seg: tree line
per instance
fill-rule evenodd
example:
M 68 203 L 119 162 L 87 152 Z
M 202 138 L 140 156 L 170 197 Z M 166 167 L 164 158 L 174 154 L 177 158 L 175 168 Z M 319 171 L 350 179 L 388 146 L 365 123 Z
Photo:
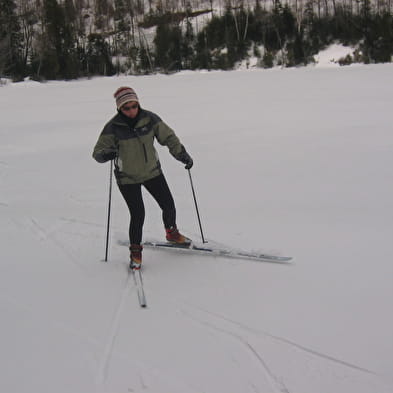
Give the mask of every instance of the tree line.
M 343 2 L 315 0 L 309 0 L 304 3 L 296 2 L 290 5 L 274 0 L 270 7 L 258 0 L 251 6 L 240 0 L 235 4 L 228 1 L 220 14 L 211 8 L 194 10 L 189 6 L 168 3 L 138 0 L 86 0 L 0 0 L 0 76 L 20 80 L 28 76 L 37 80 L 60 79 L 72 79 L 85 76 L 125 73 L 140 74 L 159 72 L 174 72 L 186 69 L 232 69 L 240 62 L 246 62 L 251 57 L 258 59 L 257 66 L 268 68 L 277 65 L 288 67 L 310 64 L 317 53 L 333 42 L 356 47 L 353 55 L 340 60 L 341 64 L 391 62 L 393 54 L 393 21 L 390 0 L 378 0 L 376 4 L 366 0 Z M 206 21 L 200 27 L 196 22 L 201 14 L 206 14 Z

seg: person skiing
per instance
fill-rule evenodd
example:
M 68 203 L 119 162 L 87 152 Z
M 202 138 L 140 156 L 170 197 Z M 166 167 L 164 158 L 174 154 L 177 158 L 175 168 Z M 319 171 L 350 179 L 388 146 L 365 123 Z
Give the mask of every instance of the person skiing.
M 130 269 L 140 269 L 142 261 L 142 236 L 145 213 L 141 187 L 144 186 L 157 202 L 162 211 L 162 217 L 168 242 L 186 246 L 190 246 L 191 240 L 180 233 L 176 224 L 176 210 L 174 200 L 163 173 L 154 143 L 155 138 L 161 145 L 166 145 L 173 157 L 184 164 L 186 169 L 190 169 L 193 165 L 193 160 L 172 129 L 156 114 L 142 108 L 136 93 L 131 87 L 119 87 L 114 94 L 118 113 L 105 125 L 94 148 L 93 157 L 97 162 L 103 163 L 113 159 L 115 164 L 114 172 L 119 189 L 128 207 L 130 214 L 129 236 L 130 244 Z

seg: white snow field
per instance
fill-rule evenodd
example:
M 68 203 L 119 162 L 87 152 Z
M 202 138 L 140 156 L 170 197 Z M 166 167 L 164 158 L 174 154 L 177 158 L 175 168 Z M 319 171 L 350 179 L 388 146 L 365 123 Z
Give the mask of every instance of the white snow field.
M 334 393 L 393 393 L 393 129 L 393 68 L 390 64 L 337 68 L 309 67 L 301 69 L 182 73 L 170 76 L 118 77 L 66 82 L 8 84 L 0 89 L 0 258 L 0 392 L 9 393 Z M 254 262 L 145 249 L 143 275 L 148 308 L 140 309 L 132 276 L 128 272 L 128 249 L 117 243 L 128 239 L 128 211 L 115 183 L 113 191 L 109 262 L 104 262 L 110 164 L 97 164 L 90 155 L 103 125 L 116 113 L 112 93 L 122 84 L 135 87 L 143 107 L 159 114 L 175 131 L 194 159 L 193 176 L 205 237 L 213 244 L 296 257 L 290 265 Z M 163 167 L 177 204 L 179 228 L 200 243 L 200 235 L 187 171 L 162 146 L 157 146 Z M 145 238 L 164 240 L 160 210 L 149 195 L 145 194 L 146 211 Z

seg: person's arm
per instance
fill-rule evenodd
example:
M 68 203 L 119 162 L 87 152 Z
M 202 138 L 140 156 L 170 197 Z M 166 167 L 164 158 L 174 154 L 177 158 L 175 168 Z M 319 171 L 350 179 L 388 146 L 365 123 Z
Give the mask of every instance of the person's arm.
M 193 161 L 191 157 L 187 152 L 184 146 L 183 146 L 173 130 L 164 122 L 158 118 L 159 120 L 156 125 L 155 135 L 159 143 L 168 147 L 169 150 L 173 157 L 178 160 L 185 164 L 185 169 L 190 169 L 193 165 Z
M 117 145 L 115 135 L 111 129 L 110 125 L 106 125 L 101 133 L 95 146 L 92 155 L 95 160 L 100 163 L 103 163 L 113 159 L 117 156 Z

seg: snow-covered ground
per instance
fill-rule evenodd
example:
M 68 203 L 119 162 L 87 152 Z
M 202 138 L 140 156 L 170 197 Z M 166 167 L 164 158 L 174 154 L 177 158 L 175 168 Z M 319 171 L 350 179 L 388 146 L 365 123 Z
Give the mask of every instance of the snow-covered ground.
M 348 55 L 352 56 L 355 49 L 351 47 L 346 46 L 339 44 L 333 44 L 328 47 L 324 50 L 320 51 L 318 55 L 314 56 L 316 67 L 337 67 L 340 59 L 344 59 Z
M 352 57 L 354 53 L 356 48 L 354 47 L 345 46 L 339 43 L 334 44 L 330 45 L 316 55 L 314 57 L 314 62 L 309 64 L 308 67 L 329 68 L 333 68 L 340 67 L 339 61 L 349 55 Z M 255 69 L 260 70 L 260 57 L 256 57 L 252 54 L 253 50 L 250 50 L 250 57 L 242 61 L 237 64 L 236 69 L 243 70 L 251 70 Z M 265 49 L 261 46 L 257 49 L 263 54 Z M 280 65 L 273 67 L 276 68 L 284 68 Z
M 1 252 L 0 275 L 0 391 L 7 393 L 131 393 L 257 393 L 385 393 L 393 391 L 393 241 L 393 200 L 392 65 L 200 73 L 186 73 L 169 76 L 102 78 L 84 81 L 10 84 L 0 89 L 0 246 Z M 243 249 L 293 255 L 297 259 L 289 266 L 148 250 L 144 251 L 144 279 L 148 308 L 140 310 L 133 282 L 127 272 L 128 250 L 117 243 L 127 239 L 128 211 L 115 185 L 113 194 L 110 262 L 102 262 L 104 252 L 110 164 L 97 164 L 90 154 L 103 125 L 114 113 L 113 91 L 123 84 L 136 88 L 143 106 L 160 114 L 175 130 L 195 160 L 193 174 L 205 235 L 211 241 Z M 199 241 L 199 231 L 187 171 L 159 145 L 161 161 L 177 203 L 179 227 L 186 233 Z M 148 194 L 145 237 L 164 239 L 159 210 Z

